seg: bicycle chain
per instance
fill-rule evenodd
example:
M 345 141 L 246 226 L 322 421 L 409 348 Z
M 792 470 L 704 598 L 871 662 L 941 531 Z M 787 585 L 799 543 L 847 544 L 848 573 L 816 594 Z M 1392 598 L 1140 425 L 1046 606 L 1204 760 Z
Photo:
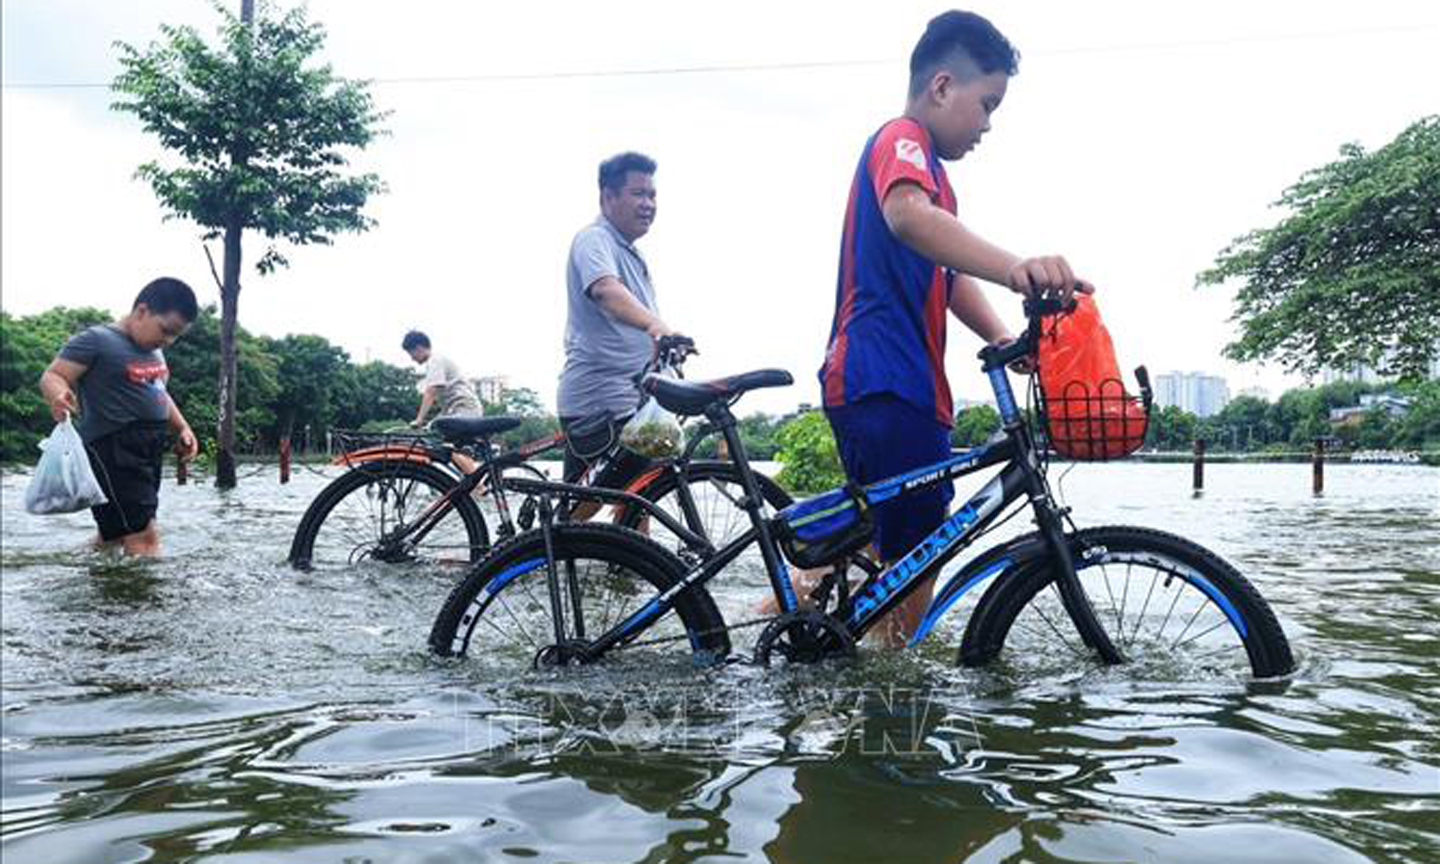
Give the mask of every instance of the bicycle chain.
M 719 633 L 733 631 L 757 626 L 773 621 L 775 616 L 762 617 L 736 624 L 713 628 L 699 632 L 695 635 L 701 638 Z M 686 633 L 677 636 L 663 637 L 627 643 L 617 646 L 617 650 L 622 650 L 637 647 L 658 645 L 692 638 L 690 633 Z

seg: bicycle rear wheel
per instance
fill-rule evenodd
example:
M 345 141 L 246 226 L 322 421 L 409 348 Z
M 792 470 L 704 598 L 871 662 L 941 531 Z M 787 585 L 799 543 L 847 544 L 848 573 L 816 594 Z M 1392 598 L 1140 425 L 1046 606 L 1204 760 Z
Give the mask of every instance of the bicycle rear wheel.
M 551 540 L 565 618 L 563 639 L 557 640 L 547 579 L 548 571 L 544 536 L 537 528 L 500 545 L 453 590 L 434 623 L 429 640 L 432 651 L 442 656 L 468 655 L 474 662 L 506 668 L 563 665 L 576 649 L 612 629 L 677 583 L 685 568 L 675 556 L 633 531 L 612 525 L 575 523 L 552 527 Z M 730 648 L 724 623 L 710 595 L 701 588 L 693 588 L 675 597 L 675 608 L 612 654 L 648 667 L 679 659 L 706 664 L 725 658 Z M 567 579 L 573 571 L 579 593 L 581 614 L 577 621 Z
M 299 569 L 321 569 L 351 566 L 363 562 L 468 564 L 479 560 L 490 546 L 486 523 L 471 496 L 453 496 L 453 500 L 441 502 L 457 484 L 456 478 L 432 465 L 402 460 L 364 463 L 335 478 L 314 500 L 302 518 L 292 542 L 288 561 Z M 436 505 L 446 508 L 443 516 L 421 537 L 405 537 L 408 528 Z
M 1260 679 L 1288 674 L 1295 667 L 1289 644 L 1272 610 L 1248 580 L 1219 556 L 1181 537 L 1149 529 L 1116 526 L 1083 530 L 1071 537 L 1076 573 L 1102 625 L 1129 661 L 1159 673 L 1187 676 L 1245 671 Z M 988 662 L 1003 654 L 1014 661 L 1063 662 L 1092 659 L 1063 608 L 1048 556 L 1001 576 L 985 593 L 968 622 L 959 661 L 972 666 Z
M 740 504 L 744 491 L 738 468 L 730 462 L 702 461 L 688 464 L 683 477 L 674 465 L 667 465 L 638 493 L 682 524 L 702 534 L 717 550 L 751 527 L 748 515 Z M 664 547 L 678 554 L 686 548 L 684 542 L 657 519 L 650 517 L 640 508 L 629 508 L 620 517 L 619 524 L 636 529 L 644 528 L 650 537 Z M 755 473 L 766 517 L 792 503 L 792 497 L 769 477 Z M 686 515 L 681 492 L 682 485 L 687 487 L 694 503 L 694 524 Z M 759 552 L 757 547 L 746 552 L 759 561 Z

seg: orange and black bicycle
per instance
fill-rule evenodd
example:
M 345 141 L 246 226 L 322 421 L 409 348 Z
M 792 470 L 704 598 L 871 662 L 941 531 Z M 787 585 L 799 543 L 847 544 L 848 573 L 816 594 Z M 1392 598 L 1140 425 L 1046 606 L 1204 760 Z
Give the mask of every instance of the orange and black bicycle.
M 498 417 L 440 418 L 431 424 L 432 433 L 333 433 L 343 450 L 332 462 L 348 469 L 324 488 L 307 509 L 296 530 L 289 553 L 291 566 L 306 570 L 353 566 L 362 562 L 467 564 L 479 561 L 494 544 L 531 527 L 535 516 L 533 500 L 508 490 L 505 478 L 545 479 L 545 473 L 530 461 L 568 446 L 564 433 L 556 433 L 502 453 L 494 438 L 521 425 L 519 418 Z M 638 507 L 612 506 L 601 517 L 632 528 L 644 524 L 652 538 L 683 557 L 699 561 L 749 527 L 741 478 L 733 462 L 695 458 L 698 447 L 717 430 L 704 425 L 691 430 L 681 454 L 654 461 L 621 490 L 651 501 L 650 513 Z M 641 375 L 667 368 L 678 375 L 694 345 L 682 337 L 666 337 L 658 342 L 655 356 Z M 792 503 L 791 496 L 769 478 L 759 474 L 759 489 L 766 511 L 778 511 Z M 618 453 L 619 443 L 612 440 L 597 448 L 585 476 L 595 478 Z M 477 467 L 468 473 L 457 465 L 456 454 L 468 455 Z M 657 511 L 672 518 L 655 518 Z

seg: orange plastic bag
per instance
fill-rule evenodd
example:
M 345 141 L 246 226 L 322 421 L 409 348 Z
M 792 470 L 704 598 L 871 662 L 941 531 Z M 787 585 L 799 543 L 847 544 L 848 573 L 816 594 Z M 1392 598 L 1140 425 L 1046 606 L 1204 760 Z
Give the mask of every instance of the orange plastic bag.
M 1048 318 L 1043 326 L 1038 355 L 1038 369 L 1050 444 L 1060 456 L 1078 460 L 1107 460 L 1127 455 L 1142 447 L 1149 418 L 1141 400 L 1125 393 L 1112 341 L 1092 297 L 1077 293 L 1075 310 Z

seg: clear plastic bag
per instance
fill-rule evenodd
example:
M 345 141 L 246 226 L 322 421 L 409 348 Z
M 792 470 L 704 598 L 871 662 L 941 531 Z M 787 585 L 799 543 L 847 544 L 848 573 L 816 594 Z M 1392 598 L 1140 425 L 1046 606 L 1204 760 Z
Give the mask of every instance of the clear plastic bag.
M 627 449 L 651 459 L 679 456 L 684 442 L 684 434 L 678 418 L 659 404 L 654 398 L 649 398 L 625 424 L 620 433 L 620 444 Z
M 81 438 L 68 417 L 56 425 L 50 436 L 40 443 L 42 454 L 25 492 L 24 503 L 27 511 L 34 514 L 69 513 L 108 503 L 107 499 L 93 472 Z

